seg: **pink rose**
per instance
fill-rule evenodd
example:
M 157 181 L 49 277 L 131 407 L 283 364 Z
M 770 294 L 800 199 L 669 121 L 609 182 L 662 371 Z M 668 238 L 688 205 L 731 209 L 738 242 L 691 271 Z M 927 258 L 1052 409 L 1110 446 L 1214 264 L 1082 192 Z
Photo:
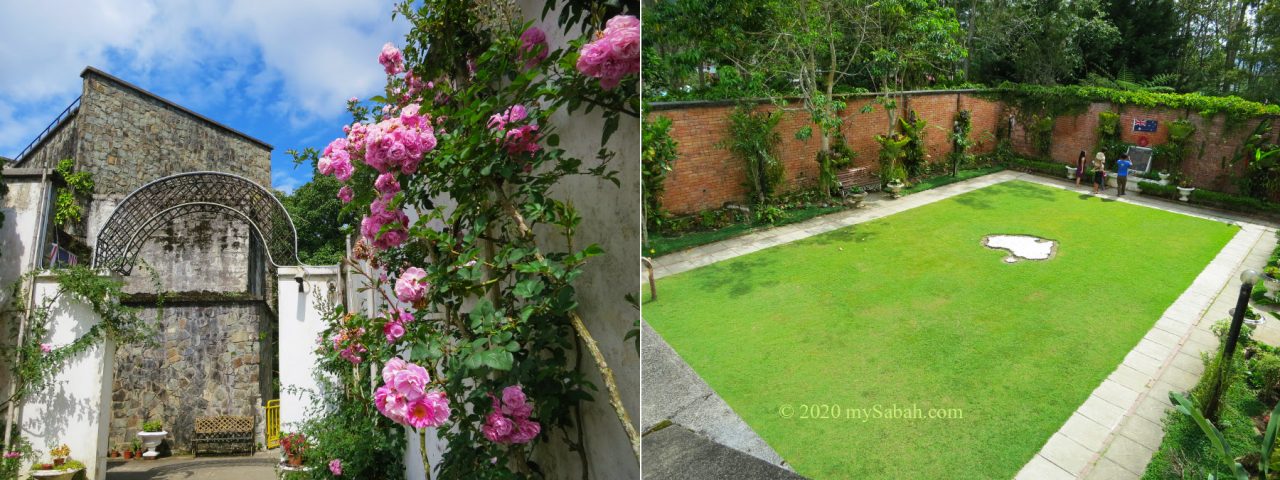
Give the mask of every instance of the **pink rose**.
M 395 75 L 404 71 L 404 61 L 402 52 L 391 43 L 389 42 L 383 46 L 378 60 L 384 68 L 387 75 Z
M 402 323 L 397 320 L 387 322 L 384 326 L 384 335 L 386 338 L 388 343 L 392 343 L 404 336 L 406 332 Z
M 46 354 L 51 353 L 53 349 L 53 345 L 48 343 L 42 343 L 40 346 L 41 351 Z
M 350 203 L 354 197 L 354 193 L 350 186 L 345 185 L 338 191 L 337 197 L 344 203 Z
M 443 392 L 433 391 L 428 393 L 409 407 L 407 413 L 408 424 L 416 428 L 438 427 L 446 422 L 450 413 L 450 405 L 447 397 Z
M 514 422 L 499 412 L 495 411 L 487 416 L 485 424 L 482 427 L 482 431 L 486 438 L 495 443 L 503 443 L 510 435 L 514 427 Z
M 340 459 L 333 459 L 328 463 L 329 469 L 334 476 L 342 476 L 342 465 Z
M 544 60 L 548 54 L 548 47 L 545 33 L 535 26 L 531 26 L 520 35 L 521 45 L 520 51 L 522 55 L 527 57 L 525 68 L 530 68 Z
M 426 274 L 425 270 L 417 267 L 409 267 L 404 270 L 396 281 L 395 290 L 398 299 L 403 302 L 411 304 L 420 300 L 430 286 L 428 282 L 424 281 Z
M 393 194 L 398 193 L 401 189 L 400 185 L 394 174 L 388 172 L 379 175 L 376 180 L 374 186 L 377 191 L 383 194 Z

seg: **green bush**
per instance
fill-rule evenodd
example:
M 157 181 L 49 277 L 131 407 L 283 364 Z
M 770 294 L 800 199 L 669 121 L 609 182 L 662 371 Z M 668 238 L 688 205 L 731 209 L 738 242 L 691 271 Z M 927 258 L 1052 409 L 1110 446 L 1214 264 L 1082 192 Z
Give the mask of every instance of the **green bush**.
M 1265 396 L 1269 399 L 1276 399 L 1277 388 L 1280 387 L 1280 356 L 1267 352 L 1261 352 L 1250 359 L 1251 367 L 1249 373 L 1249 381 L 1251 386 L 1258 389 L 1260 394 Z
M 143 432 L 159 432 L 163 431 L 163 423 L 159 420 L 150 420 L 143 423 L 142 428 Z
M 660 201 L 666 176 L 672 170 L 677 157 L 677 144 L 670 134 L 671 120 L 664 116 L 656 115 L 645 119 L 642 128 L 642 186 L 644 215 L 650 227 L 659 227 L 664 214 Z
M 1012 169 L 1044 174 L 1056 177 L 1063 177 L 1066 172 L 1064 164 L 1048 161 L 1028 159 L 1014 156 L 1005 159 L 1005 163 Z

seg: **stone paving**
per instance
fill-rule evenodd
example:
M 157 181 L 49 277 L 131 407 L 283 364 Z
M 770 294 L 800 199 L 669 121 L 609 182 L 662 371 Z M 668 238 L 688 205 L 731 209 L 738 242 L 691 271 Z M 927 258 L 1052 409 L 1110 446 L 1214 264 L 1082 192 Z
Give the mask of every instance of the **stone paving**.
M 106 475 L 106 480 L 274 480 L 278 478 L 276 468 L 280 458 L 279 450 L 259 452 L 251 456 L 228 456 L 206 457 L 176 456 L 150 460 L 131 460 L 109 459 Z
M 1162 419 L 1169 408 L 1168 392 L 1189 390 L 1204 372 L 1200 354 L 1216 350 L 1218 339 L 1208 330 L 1217 320 L 1229 317 L 1228 310 L 1234 306 L 1240 285 L 1239 274 L 1246 269 L 1261 270 L 1276 245 L 1276 225 L 1266 222 L 1242 219 L 1234 215 L 1136 195 L 1121 198 L 1104 194 L 1107 198 L 1239 225 L 1241 230 L 1168 309 L 1123 361 L 1019 472 L 1017 479 L 1139 479 L 1163 438 Z M 864 208 L 825 216 L 671 254 L 654 260 L 654 277 L 661 278 L 759 250 L 879 218 L 998 183 L 1017 179 L 1084 193 L 1090 189 L 1023 173 L 1001 172 L 892 200 L 880 195 L 868 196 Z M 736 446 L 764 444 L 748 427 L 744 432 L 737 424 L 743 420 L 732 414 L 703 422 L 699 431 L 737 431 L 730 441 Z M 1256 329 L 1255 337 L 1272 344 L 1280 342 L 1280 322 L 1266 314 L 1267 323 Z M 778 465 L 775 452 L 753 449 L 756 457 Z M 703 383 L 691 370 L 681 384 Z M 724 404 L 714 392 L 701 402 Z M 661 337 L 646 326 L 646 339 Z M 685 368 L 677 354 L 670 355 Z M 711 439 L 724 442 L 712 433 Z

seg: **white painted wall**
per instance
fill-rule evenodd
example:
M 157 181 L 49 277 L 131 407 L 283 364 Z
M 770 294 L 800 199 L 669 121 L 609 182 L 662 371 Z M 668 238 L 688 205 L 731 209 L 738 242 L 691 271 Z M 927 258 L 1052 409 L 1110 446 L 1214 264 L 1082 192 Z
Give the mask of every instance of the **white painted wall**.
M 18 178 L 6 177 L 4 180 L 9 187 L 9 192 L 0 203 L 0 212 L 4 213 L 5 219 L 0 227 L 0 285 L 0 304 L 6 303 L 11 292 L 9 287 L 31 268 L 31 256 L 37 254 L 36 239 L 39 200 L 42 192 L 39 177 L 30 177 Z
M 315 355 L 317 340 L 325 326 L 314 295 L 320 294 L 328 303 L 338 300 L 339 291 L 338 266 L 306 266 L 302 267 L 278 267 L 279 302 L 278 307 L 279 321 L 280 413 L 282 429 L 288 430 L 293 425 L 306 419 L 306 409 L 312 404 L 306 392 L 290 392 L 291 387 L 318 393 L 318 386 L 312 374 L 319 358 Z M 304 292 L 298 292 L 298 285 L 295 279 L 300 276 L 304 278 Z
M 55 377 L 52 386 L 48 389 L 30 394 L 21 410 L 21 433 L 38 452 L 44 452 L 46 462 L 49 448 L 66 443 L 70 447 L 72 459 L 84 462 L 88 468 L 87 477 L 99 480 L 105 479 L 106 466 L 109 404 L 110 387 L 113 381 L 114 345 L 109 339 L 72 359 Z M 49 334 L 43 341 L 58 346 L 69 344 L 101 320 L 86 304 L 63 295 L 52 307 Z M 58 294 L 60 287 L 52 275 L 41 275 L 36 278 L 35 287 L 37 306 Z

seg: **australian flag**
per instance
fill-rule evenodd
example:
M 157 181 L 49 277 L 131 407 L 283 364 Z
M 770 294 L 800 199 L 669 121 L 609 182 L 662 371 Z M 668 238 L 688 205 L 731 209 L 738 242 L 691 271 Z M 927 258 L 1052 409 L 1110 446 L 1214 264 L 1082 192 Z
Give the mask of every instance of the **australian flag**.
M 1157 120 L 1149 119 L 1141 122 L 1135 118 L 1133 121 L 1133 132 L 1149 132 L 1153 133 L 1157 131 L 1158 124 Z

